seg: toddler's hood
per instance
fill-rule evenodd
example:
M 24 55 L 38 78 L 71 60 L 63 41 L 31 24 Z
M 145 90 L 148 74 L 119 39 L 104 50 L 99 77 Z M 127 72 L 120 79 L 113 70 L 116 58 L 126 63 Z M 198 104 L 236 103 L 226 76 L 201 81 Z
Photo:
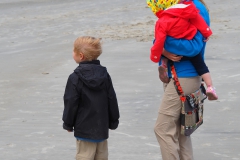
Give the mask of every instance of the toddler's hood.
M 187 3 L 187 2 L 184 4 L 177 4 L 167 9 L 163 12 L 162 11 L 162 15 L 167 14 L 174 16 L 183 18 L 188 19 L 195 18 L 199 12 L 199 11 L 192 2 Z M 161 15 L 160 16 L 161 18 Z

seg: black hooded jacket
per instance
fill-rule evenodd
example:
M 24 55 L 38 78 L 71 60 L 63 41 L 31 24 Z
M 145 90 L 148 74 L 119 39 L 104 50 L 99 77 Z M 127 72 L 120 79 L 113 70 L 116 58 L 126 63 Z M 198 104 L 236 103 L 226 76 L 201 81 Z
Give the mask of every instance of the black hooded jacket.
M 84 138 L 96 140 L 107 139 L 109 134 L 109 129 L 116 129 L 118 126 L 119 120 L 119 112 L 117 100 L 115 92 L 112 83 L 111 78 L 107 71 L 105 67 L 101 66 L 99 60 L 94 60 L 92 61 L 85 61 L 80 63 L 79 65 L 69 77 L 67 83 L 64 96 L 64 108 L 62 120 L 63 120 L 63 128 L 67 130 L 74 130 L 74 136 Z

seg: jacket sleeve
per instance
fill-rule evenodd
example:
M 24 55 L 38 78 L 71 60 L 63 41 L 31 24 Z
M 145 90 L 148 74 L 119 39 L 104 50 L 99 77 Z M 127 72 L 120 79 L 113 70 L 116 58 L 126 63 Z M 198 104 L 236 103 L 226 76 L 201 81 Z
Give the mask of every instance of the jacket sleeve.
M 109 129 L 116 129 L 118 127 L 120 115 L 119 112 L 118 104 L 116 94 L 114 89 L 113 86 L 110 75 L 108 75 L 108 79 L 109 83 L 108 88 L 108 104 L 109 120 Z
M 200 14 L 197 14 L 196 17 L 190 19 L 190 23 L 192 24 L 200 31 L 204 38 L 207 38 L 211 36 L 212 34 L 212 32 L 210 28 L 207 24 L 205 20 L 204 20 Z
M 204 39 L 201 33 L 198 31 L 192 40 L 180 39 L 176 39 L 172 37 L 168 36 L 167 37 L 164 45 L 164 49 L 165 49 L 169 52 L 173 53 L 177 55 L 189 57 L 193 57 L 200 53 L 203 47 L 205 42 L 203 41 Z
M 155 41 L 151 49 L 150 59 L 154 62 L 156 63 L 159 62 L 160 58 L 162 54 L 163 49 L 165 40 L 166 39 L 166 35 L 167 35 L 165 30 L 166 30 L 164 23 L 163 24 L 159 24 L 157 21 L 155 28 Z
M 72 131 L 74 126 L 77 113 L 78 108 L 79 106 L 80 96 L 77 88 L 78 78 L 74 73 L 70 75 L 67 82 L 63 99 L 64 99 L 64 109 L 62 118 L 63 122 L 63 127 L 64 129 Z

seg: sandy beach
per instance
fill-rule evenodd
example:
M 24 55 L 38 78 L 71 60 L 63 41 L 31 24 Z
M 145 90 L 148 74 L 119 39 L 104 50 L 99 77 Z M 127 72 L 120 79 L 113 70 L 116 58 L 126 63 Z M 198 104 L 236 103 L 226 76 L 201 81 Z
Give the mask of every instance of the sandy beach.
M 132 0 L 98 1 L 99 0 L 84 1 L 71 0 L 67 1 L 61 0 L 36 0 L 32 1 L 20 0 L 0 0 L 0 69 L 0 160 L 70 160 L 75 158 L 75 140 L 72 134 L 62 129 L 63 96 L 67 78 L 77 66 L 72 57 L 72 50 L 73 42 L 78 36 L 87 35 L 103 38 L 103 53 L 100 58 L 102 65 L 107 67 L 112 78 L 118 99 L 121 118 L 119 128 L 114 131 L 110 131 L 109 146 L 109 160 L 161 160 L 160 149 L 154 134 L 153 129 L 157 117 L 157 113 L 163 93 L 162 84 L 158 78 L 157 65 L 149 61 L 149 53 L 154 35 L 154 26 L 156 19 L 147 6 L 145 0 L 136 2 Z M 240 115 L 240 104 L 240 58 L 240 28 L 239 11 L 240 3 L 236 0 L 227 1 L 215 0 L 205 0 L 210 10 L 211 24 L 213 35 L 207 44 L 205 59 L 210 71 L 219 97 L 218 101 L 205 101 L 204 123 L 192 136 L 195 160 L 240 160 Z

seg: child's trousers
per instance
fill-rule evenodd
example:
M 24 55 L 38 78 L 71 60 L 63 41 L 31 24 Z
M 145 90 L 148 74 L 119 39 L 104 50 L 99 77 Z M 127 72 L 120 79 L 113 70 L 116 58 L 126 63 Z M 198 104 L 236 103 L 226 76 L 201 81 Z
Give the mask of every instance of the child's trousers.
M 160 146 L 163 160 L 193 160 L 193 153 L 191 140 L 190 136 L 185 136 L 180 134 L 180 119 L 181 105 L 181 101 L 177 93 L 172 79 L 165 88 L 164 95 L 160 107 L 158 117 L 156 121 L 155 128 L 154 127 L 155 134 Z M 189 94 L 195 92 L 200 87 L 201 81 L 200 77 L 193 77 L 191 78 L 179 78 L 180 84 L 185 94 Z
M 107 140 L 106 140 L 102 142 L 97 143 L 84 141 L 80 140 L 77 140 L 76 143 L 77 152 L 76 156 L 76 160 L 108 160 L 108 144 Z

